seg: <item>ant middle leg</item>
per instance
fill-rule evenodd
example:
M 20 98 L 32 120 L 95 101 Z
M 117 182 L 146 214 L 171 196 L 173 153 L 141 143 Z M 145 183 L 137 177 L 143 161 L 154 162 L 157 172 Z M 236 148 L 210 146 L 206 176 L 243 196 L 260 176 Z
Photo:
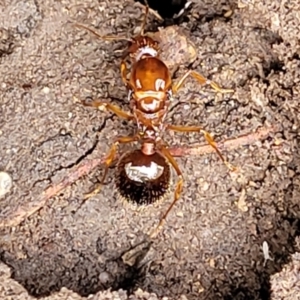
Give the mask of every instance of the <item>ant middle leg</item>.
M 116 140 L 113 144 L 105 160 L 105 168 L 104 173 L 100 182 L 98 186 L 91 192 L 87 194 L 85 194 L 84 199 L 85 200 L 86 200 L 95 195 L 99 193 L 107 175 L 109 168 L 111 164 L 115 159 L 117 151 L 117 148 L 119 144 L 129 143 L 133 142 L 137 140 L 137 136 L 124 136 L 126 137 L 121 137 Z
M 213 81 L 209 80 L 203 76 L 199 73 L 192 70 L 189 70 L 172 86 L 172 90 L 175 95 L 182 86 L 184 82 L 187 78 L 188 76 L 192 76 L 195 79 L 201 84 L 203 85 L 208 84 L 217 92 L 222 93 L 230 93 L 235 91 L 232 89 L 227 89 L 221 88 L 218 84 Z
M 228 162 L 224 157 L 218 148 L 217 144 L 214 140 L 212 136 L 206 131 L 200 127 L 198 126 L 181 126 L 171 125 L 167 125 L 167 129 L 174 131 L 181 132 L 201 132 L 204 136 L 206 140 L 211 147 L 213 147 L 217 154 L 226 166 L 230 171 L 235 171 L 236 169 L 236 167 L 235 167 Z
M 119 117 L 125 119 L 129 121 L 134 119 L 134 116 L 130 113 L 123 111 L 121 108 L 106 101 L 96 100 L 88 101 L 85 100 L 81 101 L 84 106 L 86 106 L 100 108 L 104 108 L 112 112 L 118 116 Z

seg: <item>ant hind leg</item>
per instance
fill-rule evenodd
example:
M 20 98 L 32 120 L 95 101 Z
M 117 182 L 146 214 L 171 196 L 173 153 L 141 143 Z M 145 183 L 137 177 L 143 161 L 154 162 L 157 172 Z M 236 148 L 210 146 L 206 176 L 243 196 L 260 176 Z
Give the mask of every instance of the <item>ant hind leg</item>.
M 109 168 L 113 161 L 115 160 L 117 152 L 117 148 L 120 143 L 129 143 L 133 142 L 137 140 L 137 137 L 135 136 L 124 136 L 126 137 L 121 137 L 117 139 L 117 140 L 112 146 L 106 158 L 105 163 L 105 168 L 104 173 L 100 182 L 98 186 L 91 192 L 87 194 L 85 194 L 84 199 L 84 200 L 80 206 L 82 206 L 85 201 L 91 197 L 94 196 L 99 193 L 107 175 Z
M 159 233 L 163 226 L 169 213 L 172 209 L 180 197 L 180 196 L 182 192 L 183 184 L 183 176 L 181 171 L 176 161 L 169 151 L 166 147 L 162 146 L 160 149 L 160 151 L 163 155 L 169 162 L 175 170 L 177 174 L 178 178 L 173 201 L 160 219 L 159 223 L 158 224 L 149 234 L 149 235 L 151 239 L 156 237 Z

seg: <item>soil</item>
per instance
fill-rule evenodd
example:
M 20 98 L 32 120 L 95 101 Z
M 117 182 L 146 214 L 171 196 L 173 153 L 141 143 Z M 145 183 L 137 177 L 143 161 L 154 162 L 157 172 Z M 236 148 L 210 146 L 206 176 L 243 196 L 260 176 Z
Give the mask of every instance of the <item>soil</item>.
M 172 39 L 163 38 L 168 29 L 162 29 L 160 36 L 169 46 L 163 45 L 163 56 L 171 65 L 175 81 L 188 69 L 194 69 L 223 87 L 234 89 L 234 93 L 222 94 L 214 92 L 210 86 L 201 86 L 193 79 L 188 79 L 176 97 L 168 121 L 178 125 L 201 125 L 219 141 L 238 138 L 234 149 L 221 149 L 227 160 L 238 168 L 237 172 L 230 172 L 215 153 L 176 158 L 184 176 L 183 194 L 168 216 L 166 224 L 155 239 L 149 240 L 147 234 L 157 223 L 172 201 L 172 193 L 164 201 L 141 209 L 119 200 L 114 185 L 114 167 L 110 168 L 108 178 L 100 193 L 84 202 L 84 195 L 94 188 L 104 170 L 103 164 L 60 191 L 48 201 L 40 202 L 45 190 L 56 185 L 66 178 L 71 179 L 75 169 L 93 159 L 104 157 L 116 136 L 134 134 L 135 124 L 125 122 L 112 114 L 83 106 L 81 101 L 89 98 L 110 101 L 128 111 L 127 91 L 122 82 L 119 68 L 123 50 L 128 46 L 125 41 L 103 41 L 86 31 L 73 26 L 74 21 L 83 24 L 103 35 L 133 36 L 138 32 L 145 10 L 134 1 L 102 0 L 75 1 L 5 0 L 0 3 L 0 170 L 12 177 L 12 187 L 0 200 L 0 294 L 2 299 L 109 299 L 221 299 L 299 299 L 299 293 L 291 295 L 291 290 L 299 292 L 299 234 L 300 162 L 299 147 L 300 43 L 300 5 L 298 1 L 244 0 L 222 2 L 208 0 L 194 1 L 185 13 L 175 20 L 158 21 L 151 13 L 145 30 L 154 32 L 166 25 L 177 25 L 167 32 L 177 30 L 181 43 L 187 43 L 186 56 L 177 61 Z M 169 145 L 183 146 L 206 143 L 203 135 L 165 133 L 165 139 Z M 240 145 L 238 137 L 253 134 L 263 128 L 268 134 L 247 144 Z M 42 208 L 27 218 L 18 218 L 18 214 L 43 203 Z M 173 171 L 172 192 L 175 188 L 177 177 Z M 277 282 L 289 282 L 280 287 Z

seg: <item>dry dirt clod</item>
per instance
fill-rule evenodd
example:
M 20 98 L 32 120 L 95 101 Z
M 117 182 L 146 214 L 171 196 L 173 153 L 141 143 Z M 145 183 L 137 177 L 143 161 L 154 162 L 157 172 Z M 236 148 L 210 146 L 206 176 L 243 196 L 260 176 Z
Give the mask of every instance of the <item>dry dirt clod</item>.
M 159 31 L 152 34 L 147 32 L 147 36 L 148 35 L 159 42 L 161 50 L 161 56 L 165 63 L 171 70 L 171 72 L 179 66 L 184 65 L 188 65 L 192 63 L 196 60 L 197 56 L 196 48 L 194 44 L 187 36 L 183 29 L 178 26 L 171 26 L 164 28 L 159 28 Z

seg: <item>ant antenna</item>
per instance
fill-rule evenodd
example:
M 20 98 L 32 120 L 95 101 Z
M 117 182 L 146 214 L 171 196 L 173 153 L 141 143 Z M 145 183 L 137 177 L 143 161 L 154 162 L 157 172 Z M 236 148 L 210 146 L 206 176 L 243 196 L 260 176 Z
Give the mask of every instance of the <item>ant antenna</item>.
M 123 36 L 103 36 L 99 34 L 95 31 L 89 28 L 82 24 L 78 23 L 73 24 L 73 25 L 79 28 L 82 28 L 90 32 L 96 36 L 100 39 L 110 41 L 120 40 L 124 40 L 130 42 L 134 41 L 132 40 L 134 39 Z M 145 5 L 145 13 L 144 18 L 142 23 L 140 32 L 140 36 L 144 36 L 144 32 L 147 21 L 147 19 L 150 11 L 157 19 L 158 19 L 162 21 L 163 20 L 161 16 L 155 11 L 151 9 L 149 5 L 147 0 L 144 0 Z
M 100 35 L 95 31 L 89 28 L 84 25 L 79 23 L 72 24 L 78 28 L 82 28 L 90 32 L 96 36 L 100 39 L 109 41 L 120 40 L 125 40 L 129 42 L 132 42 L 132 39 L 130 38 L 119 36 L 102 36 Z
M 149 5 L 147 0 L 144 0 L 145 6 L 145 14 L 141 27 L 140 35 L 143 36 L 144 36 L 144 30 L 147 22 L 147 18 L 149 13 Z

